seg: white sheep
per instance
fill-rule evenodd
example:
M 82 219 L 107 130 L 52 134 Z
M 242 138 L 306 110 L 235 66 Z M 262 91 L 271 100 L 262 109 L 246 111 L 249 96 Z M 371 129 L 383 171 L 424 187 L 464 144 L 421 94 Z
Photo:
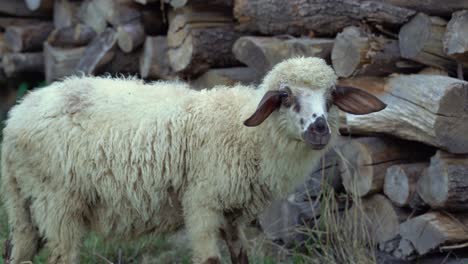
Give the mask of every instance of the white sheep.
M 109 237 L 132 238 L 147 233 L 157 234 L 170 232 L 185 226 L 191 241 L 194 263 L 221 263 L 217 241 L 221 236 L 228 242 L 233 262 L 246 262 L 246 255 L 242 247 L 242 228 L 265 208 L 270 201 L 288 192 L 306 177 L 314 163 L 331 144 L 338 127 L 338 108 L 351 113 L 363 114 L 381 110 L 386 106 L 372 95 L 355 88 L 335 86 L 336 77 L 333 71 L 321 58 L 293 58 L 278 64 L 267 75 L 258 89 L 246 86 L 220 87 L 211 90 L 195 91 L 182 82 L 159 82 L 148 84 L 132 79 L 117 79 L 93 77 L 73 77 L 29 93 L 20 104 L 12 109 L 4 131 L 1 166 L 3 195 L 11 229 L 11 264 L 32 259 L 38 250 L 42 239 L 50 249 L 49 263 L 79 263 L 79 250 L 84 236 L 90 231 Z

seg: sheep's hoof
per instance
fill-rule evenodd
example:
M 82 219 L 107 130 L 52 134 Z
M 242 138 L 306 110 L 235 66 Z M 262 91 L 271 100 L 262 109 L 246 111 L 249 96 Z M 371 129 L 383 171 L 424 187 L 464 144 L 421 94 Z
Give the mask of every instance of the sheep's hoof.
M 5 264 L 9 264 L 10 263 L 11 253 L 12 248 L 11 241 L 12 240 L 8 239 L 4 242 L 4 248 L 3 259 L 5 260 Z
M 221 262 L 219 258 L 217 257 L 211 257 L 209 258 L 202 263 L 204 264 L 220 264 Z
M 239 260 L 239 264 L 249 264 L 247 253 L 244 249 L 245 248 L 241 248 L 239 252 L 238 258 L 237 259 Z

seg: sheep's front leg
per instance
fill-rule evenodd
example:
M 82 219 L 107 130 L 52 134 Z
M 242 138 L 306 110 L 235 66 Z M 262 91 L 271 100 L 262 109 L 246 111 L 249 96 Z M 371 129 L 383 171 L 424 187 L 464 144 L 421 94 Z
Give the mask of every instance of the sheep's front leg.
M 242 229 L 242 225 L 235 225 L 228 217 L 226 223 L 220 231 L 221 236 L 226 243 L 230 254 L 231 262 L 234 264 L 249 264 L 247 253 L 245 248 L 246 244 L 246 239 Z
M 224 220 L 221 212 L 205 207 L 199 203 L 196 203 L 192 201 L 184 202 L 184 211 L 185 225 L 190 239 L 193 252 L 193 263 L 214 264 L 221 264 L 220 252 L 217 244 L 219 236 L 219 231 Z

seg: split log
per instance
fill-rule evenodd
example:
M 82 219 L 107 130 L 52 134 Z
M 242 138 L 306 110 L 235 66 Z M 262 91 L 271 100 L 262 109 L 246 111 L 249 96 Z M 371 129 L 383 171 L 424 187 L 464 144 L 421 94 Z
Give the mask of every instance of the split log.
M 42 49 L 43 42 L 45 41 L 50 33 L 53 29 L 53 23 L 43 22 L 42 23 L 20 26 L 10 26 L 6 28 L 5 35 L 5 39 L 7 46 L 10 50 L 15 52 L 30 51 L 37 51 Z
M 409 161 L 415 161 L 429 159 L 432 150 L 425 145 L 414 142 L 407 142 L 392 138 L 380 137 L 362 137 L 350 140 L 338 149 L 342 157 L 340 161 L 341 175 L 343 179 L 343 185 L 348 193 L 352 193 L 360 197 L 370 194 L 382 191 L 387 168 L 393 165 Z
M 466 214 L 450 215 L 439 212 L 430 212 L 411 219 L 405 222 L 400 225 L 400 233 L 403 238 L 409 240 L 416 249 L 419 254 L 422 255 L 430 252 L 441 246 L 464 242 L 468 241 L 468 215 Z
M 236 66 L 240 64 L 235 58 L 232 52 L 232 47 L 234 43 L 240 36 L 239 32 L 234 31 L 234 26 L 232 22 L 232 18 L 222 13 L 201 12 L 197 13 L 194 12 L 189 14 L 183 14 L 175 15 L 170 23 L 167 37 L 168 45 L 169 62 L 173 70 L 184 77 L 191 76 L 196 77 L 207 71 L 210 68 L 219 68 Z
M 85 51 L 86 47 L 72 48 L 62 48 L 54 47 L 45 42 L 44 47 L 45 71 L 46 82 L 50 83 L 54 81 L 62 79 L 64 77 L 74 74 L 75 68 L 83 55 Z
M 98 11 L 112 26 L 116 27 L 120 25 L 126 24 L 141 17 L 141 13 L 137 4 L 131 0 L 93 0 Z
M 8 53 L 3 55 L 2 62 L 3 69 L 7 77 L 17 76 L 22 73 L 44 73 L 44 58 L 42 52 L 35 52 L 33 53 Z
M 452 58 L 445 54 L 443 47 L 443 41 L 446 30 L 447 22 L 441 18 L 435 17 L 430 17 L 424 14 L 420 13 L 400 29 L 399 36 L 399 45 L 402 57 L 413 60 L 426 65 L 449 70 L 453 72 L 456 70 L 457 64 Z
M 142 53 L 142 48 L 135 50 L 131 52 L 124 52 L 118 49 L 115 50 L 114 56 L 110 63 L 105 66 L 102 71 L 104 73 L 109 73 L 113 75 L 119 75 L 123 74 L 126 75 L 135 76 L 139 74 L 139 59 Z
M 242 84 L 246 85 L 258 83 L 259 78 L 255 71 L 248 67 L 235 67 L 231 68 L 225 68 L 211 69 L 206 72 L 191 83 L 192 87 L 197 90 L 206 89 L 210 89 L 217 85 L 232 86 L 236 84 Z
M 411 10 L 394 6 L 385 2 L 352 0 L 348 1 L 334 0 L 312 0 L 308 1 L 296 0 L 285 1 L 281 0 L 235 0 L 234 9 L 234 15 L 239 23 L 238 29 L 243 32 L 259 33 L 271 35 L 278 34 L 307 35 L 312 32 L 318 35 L 333 35 L 339 32 L 345 27 L 353 25 L 358 25 L 362 20 L 366 20 L 372 23 L 379 24 L 401 25 L 406 22 L 415 12 Z
M 50 45 L 58 47 L 70 47 L 85 46 L 96 36 L 96 32 L 90 27 L 86 25 L 82 24 L 78 24 L 68 27 L 64 27 L 56 29 L 52 31 L 47 40 Z
M 332 63 L 338 77 L 347 77 L 360 75 L 383 76 L 397 72 L 412 73 L 422 68 L 421 65 L 405 60 L 401 58 L 397 40 L 389 39 L 383 36 L 377 36 L 367 32 L 361 28 L 352 26 L 346 28 L 340 33 L 336 37 L 331 55 Z
M 258 75 L 263 76 L 277 64 L 283 60 L 297 56 L 314 57 L 329 59 L 334 40 L 330 39 L 293 38 L 265 37 L 240 37 L 235 43 L 232 50 L 236 58 L 257 72 Z
M 89 26 L 95 31 L 99 34 L 103 32 L 106 28 L 107 26 L 107 22 L 105 17 L 98 11 L 97 6 L 95 1 L 89 0 L 85 0 L 80 7 L 77 16 L 80 22 Z
M 448 23 L 446 31 L 443 42 L 444 46 L 444 50 L 446 54 L 458 60 L 463 62 L 463 64 L 468 65 L 468 10 L 464 10 L 453 13 L 452 18 Z
M 161 8 L 153 8 L 149 9 L 143 9 L 141 12 L 141 21 L 143 24 L 144 30 L 147 36 L 148 35 L 152 36 L 161 35 L 165 35 L 167 32 L 167 22 L 165 16 L 161 10 Z
M 380 78 L 356 78 L 357 80 L 347 80 L 340 83 L 363 88 L 376 95 L 387 104 L 386 110 L 362 116 L 346 114 L 345 122 L 341 124 L 341 132 L 346 134 L 361 135 L 380 133 L 393 135 L 405 139 L 418 141 L 435 146 L 453 153 L 468 153 L 468 104 L 468 82 L 453 78 L 442 76 L 413 74 L 415 75 L 397 75 L 386 79 Z
M 53 9 L 54 4 L 54 0 L 24 0 L 26 4 L 26 6 L 30 9 L 28 10 L 35 11 L 40 10 L 47 13 L 51 13 Z
M 115 50 L 117 42 L 117 35 L 114 29 L 108 28 L 102 33 L 97 36 L 87 47 L 84 53 L 75 69 L 76 72 L 82 72 L 86 74 L 96 74 L 104 66 L 112 60 L 115 54 Z
M 64 27 L 69 27 L 79 22 L 78 14 L 80 9 L 80 2 L 73 1 L 67 0 L 55 0 L 54 5 L 53 16 L 53 20 L 55 28 L 58 29 Z M 87 4 L 86 2 L 82 5 L 86 6 Z
M 455 155 L 443 152 L 444 151 L 438 151 L 436 155 L 431 158 L 430 165 L 418 181 L 417 190 L 422 199 L 434 209 L 456 210 L 468 210 L 468 155 Z
M 402 208 L 398 208 L 393 206 L 390 200 L 388 200 L 383 194 L 375 194 L 366 198 L 362 198 L 360 202 L 356 202 L 351 209 L 351 211 L 356 213 L 358 224 L 357 226 L 364 226 L 365 230 L 364 234 L 368 234 L 374 243 L 383 243 L 395 238 L 400 232 L 400 223 L 405 221 L 410 217 L 410 212 Z
M 24 0 L 0 0 L 0 13 L 4 13 L 5 14 L 14 16 L 31 17 L 42 17 L 46 18 L 51 16 L 51 10 L 40 10 L 31 11 L 27 6 Z
M 164 36 L 158 36 L 156 37 L 147 37 L 145 41 L 142 54 L 140 58 L 140 74 L 142 78 L 150 78 L 155 79 L 159 78 L 164 79 L 172 79 L 176 76 L 172 71 L 169 64 L 169 60 L 167 52 L 168 49 L 167 44 L 167 38 Z
M 137 20 L 130 23 L 123 25 L 117 27 L 117 33 L 118 45 L 122 51 L 126 52 L 130 52 L 134 50 L 142 44 L 145 40 L 145 34 L 143 24 Z
M 402 164 L 395 165 L 388 167 L 386 172 L 384 184 L 384 192 L 387 197 L 397 206 L 401 207 L 405 207 L 409 206 L 413 199 L 418 195 L 416 191 L 417 182 L 421 175 L 424 169 L 428 167 L 428 163 L 423 162 L 418 163 Z

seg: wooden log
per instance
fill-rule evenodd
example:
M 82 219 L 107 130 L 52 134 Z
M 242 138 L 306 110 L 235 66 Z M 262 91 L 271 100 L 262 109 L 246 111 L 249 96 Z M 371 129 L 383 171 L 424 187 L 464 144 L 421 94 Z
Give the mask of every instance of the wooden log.
M 381 1 L 369 1 L 363 2 L 359 0 L 351 0 L 347 1 L 335 0 L 312 0 L 308 1 L 296 0 L 285 1 L 281 0 L 235 0 L 234 9 L 234 15 L 239 24 L 237 29 L 243 32 L 259 33 L 271 35 L 278 34 L 307 35 L 311 32 L 317 35 L 332 35 L 337 33 L 347 26 L 358 25 L 362 20 L 366 20 L 372 23 L 379 24 L 401 25 L 414 15 L 414 11 L 404 8 L 397 7 Z
M 422 255 L 433 251 L 443 245 L 449 245 L 468 241 L 468 215 L 466 214 L 450 215 L 439 212 L 430 212 L 411 219 L 405 222 L 400 225 L 400 233 L 403 238 L 409 240 L 416 249 L 419 254 Z
M 370 237 L 374 243 L 383 243 L 395 238 L 400 233 L 400 223 L 405 221 L 410 217 L 410 212 L 402 208 L 398 208 L 392 205 L 391 201 L 381 194 L 374 194 L 366 198 L 362 198 L 360 202 L 356 202 L 351 209 L 351 211 L 356 213 L 357 226 L 364 226 L 366 232 L 362 232 L 370 235 Z
M 54 47 L 47 43 L 44 43 L 45 74 L 46 82 L 49 83 L 63 78 L 71 75 L 75 73 L 75 68 L 83 55 L 85 51 L 86 47 L 70 48 L 66 48 Z
M 217 12 L 198 12 L 194 11 L 187 14 L 180 14 L 176 15 L 171 19 L 167 36 L 169 61 L 172 69 L 180 75 L 186 77 L 188 76 L 197 77 L 211 68 L 217 68 L 230 67 L 240 65 L 232 53 L 232 47 L 235 41 L 239 38 L 240 34 L 234 30 L 234 26 L 232 22 L 232 18 L 223 13 Z
M 456 70 L 457 65 L 455 61 L 447 55 L 445 53 L 443 47 L 443 41 L 446 29 L 447 22 L 441 18 L 435 17 L 431 17 L 421 13 L 419 13 L 409 22 L 400 29 L 399 36 L 399 45 L 402 57 L 416 61 L 423 64 L 439 68 L 446 69 L 453 72 Z
M 140 58 L 140 74 L 142 78 L 159 79 L 157 78 L 166 79 L 173 79 L 175 75 L 170 67 L 169 62 L 167 51 L 168 50 L 167 43 L 167 38 L 164 36 L 157 36 L 155 37 L 147 37 L 144 44 L 143 51 Z
M 348 193 L 352 193 L 360 197 L 382 191 L 387 168 L 393 165 L 402 163 L 403 162 L 423 160 L 429 158 L 431 153 L 431 149 L 419 143 L 402 141 L 397 139 L 384 137 L 363 137 L 353 139 L 341 146 L 338 150 L 342 158 L 340 161 L 341 175 L 343 179 L 343 185 Z
M 204 4 L 208 4 L 211 6 L 219 6 L 228 8 L 232 8 L 233 4 L 233 0 L 190 0 L 190 5 L 191 4 L 197 5 Z M 189 0 L 164 0 L 164 2 L 169 4 L 174 8 L 180 8 L 186 6 L 189 1 Z M 139 1 L 149 1 L 147 0 L 136 0 Z
M 54 5 L 54 0 L 24 0 L 26 4 L 26 6 L 30 9 L 28 10 L 35 11 L 40 10 L 46 12 L 51 13 L 53 9 Z
M 445 53 L 450 56 L 461 62 L 465 65 L 468 65 L 468 10 L 464 10 L 453 13 L 452 17 L 447 26 L 443 41 Z
M 9 51 L 5 41 L 4 33 L 0 33 L 0 59 L 5 53 L 9 53 L 11 51 Z
M 458 79 L 443 76 L 415 74 L 411 75 L 397 75 L 386 79 L 380 78 L 356 78 L 360 80 L 344 80 L 340 83 L 365 89 L 374 94 L 387 104 L 387 108 L 379 112 L 361 116 L 346 114 L 345 122 L 342 123 L 340 131 L 345 134 L 362 135 L 380 133 L 393 135 L 402 138 L 421 142 L 438 147 L 453 153 L 468 153 L 468 105 L 467 101 L 468 95 L 468 83 Z
M 78 12 L 77 16 L 80 22 L 89 26 L 95 31 L 99 34 L 100 33 L 101 33 L 105 30 L 107 26 L 107 22 L 105 17 L 98 11 L 97 6 L 95 1 L 91 0 L 85 0 L 81 5 Z
M 158 0 L 133 0 L 136 2 L 144 5 L 152 3 L 156 3 L 160 1 Z
M 228 86 L 232 86 L 238 84 L 245 84 L 243 85 L 256 84 L 261 78 L 251 68 L 247 67 L 235 67 L 231 68 L 225 68 L 211 69 L 206 72 L 191 83 L 191 86 L 195 89 L 199 90 L 204 89 L 210 89 L 218 85 Z
M 122 51 L 126 52 L 130 52 L 142 45 L 145 40 L 145 34 L 143 24 L 138 20 L 117 27 L 117 33 L 118 45 Z
M 70 27 L 75 24 L 79 23 L 80 2 L 73 1 L 67 0 L 55 0 L 54 3 L 53 17 L 54 27 L 57 29 L 64 27 Z M 83 5 L 87 5 L 86 1 Z
M 414 10 L 425 13 L 431 15 L 445 16 L 449 16 L 455 11 L 464 9 L 468 9 L 468 1 L 452 0 L 441 1 L 437 0 L 383 0 L 387 3 L 406 8 Z
M 52 31 L 47 40 L 47 44 L 48 43 L 53 46 L 66 48 L 67 47 L 74 47 L 87 45 L 97 35 L 95 31 L 90 27 L 84 24 L 75 24 L 74 26 L 66 27 L 59 28 Z
M 31 51 L 37 51 L 42 49 L 42 44 L 47 38 L 49 34 L 53 29 L 53 24 L 46 22 L 41 23 L 22 26 L 10 26 L 6 28 L 5 35 L 5 40 L 8 48 L 14 52 Z
M 27 6 L 24 0 L 13 1 L 11 0 L 0 0 L 0 13 L 1 13 L 14 16 L 31 17 L 41 17 L 45 18 L 51 16 L 50 10 L 44 10 L 38 9 L 40 10 L 31 11 Z
M 93 0 L 98 11 L 112 26 L 116 27 L 120 25 L 126 24 L 141 17 L 141 13 L 137 4 L 131 0 Z
M 332 63 L 336 73 L 340 77 L 347 77 L 360 75 L 385 76 L 397 72 L 413 73 L 422 68 L 419 64 L 408 61 L 401 58 L 397 40 L 389 39 L 381 35 L 379 36 L 369 33 L 358 27 L 352 26 L 346 28 L 340 33 L 336 37 L 331 56 Z
M 139 73 L 139 59 L 142 53 L 142 48 L 133 50 L 132 52 L 124 52 L 116 48 L 113 59 L 106 65 L 102 71 L 104 73 L 108 73 L 114 76 L 124 74 L 124 75 L 137 76 Z
M 436 155 L 431 158 L 430 165 L 418 181 L 417 190 L 422 199 L 434 209 L 440 209 L 457 211 L 458 210 L 468 210 L 468 155 L 454 155 L 439 150 Z
M 257 72 L 261 76 L 265 75 L 274 65 L 285 59 L 297 56 L 316 57 L 320 57 L 325 59 L 329 59 L 334 40 L 330 39 L 293 38 L 267 37 L 250 37 L 245 36 L 238 39 L 235 43 L 232 50 L 236 58 L 237 59 Z
M 45 21 L 37 18 L 29 18 L 9 17 L 0 17 L 0 29 L 3 31 L 5 31 L 7 27 L 12 26 L 22 26 L 34 24 L 39 23 Z
M 429 164 L 425 162 L 418 162 L 420 163 L 399 164 L 388 167 L 386 172 L 384 184 L 384 192 L 387 197 L 397 206 L 402 207 L 406 207 L 410 206 L 410 204 L 417 194 L 416 190 L 417 182 L 421 175 L 423 171 Z
M 117 35 L 114 29 L 108 28 L 102 33 L 97 36 L 87 47 L 84 53 L 75 69 L 76 72 L 82 72 L 86 74 L 96 74 L 104 66 L 112 60 L 115 54 L 115 50 L 117 42 Z
M 2 62 L 3 69 L 7 77 L 17 76 L 23 73 L 44 73 L 44 57 L 42 52 L 34 52 L 32 53 L 7 53 L 3 55 Z

